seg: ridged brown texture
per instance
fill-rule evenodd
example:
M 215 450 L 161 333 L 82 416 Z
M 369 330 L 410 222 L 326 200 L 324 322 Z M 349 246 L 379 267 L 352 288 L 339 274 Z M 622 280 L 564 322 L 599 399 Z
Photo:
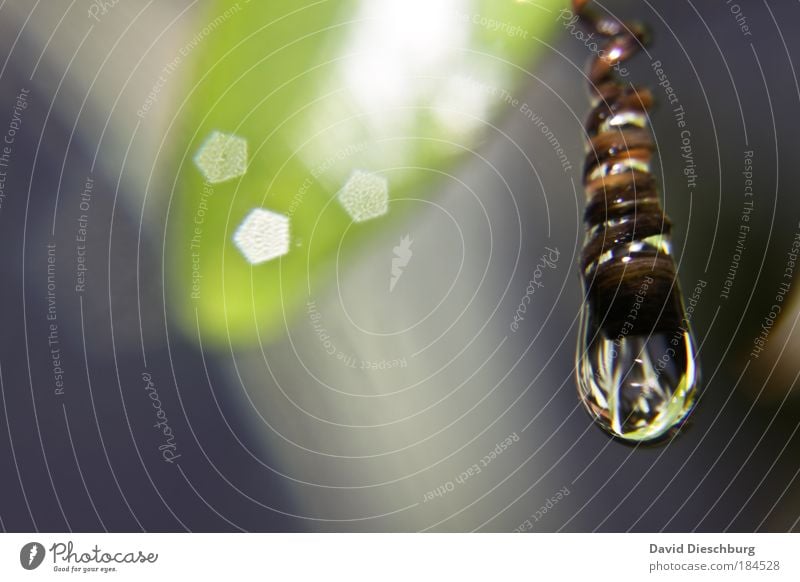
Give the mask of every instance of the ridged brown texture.
M 601 52 L 592 59 L 586 71 L 594 103 L 586 122 L 588 152 L 584 166 L 584 183 L 587 199 L 585 218 L 588 233 L 582 254 L 581 267 L 589 302 L 603 332 L 611 338 L 622 333 L 645 335 L 655 331 L 670 331 L 680 328 L 683 313 L 682 300 L 677 285 L 675 263 L 661 242 L 669 237 L 672 225 L 662 208 L 650 166 L 654 145 L 652 136 L 646 125 L 647 112 L 653 104 L 653 94 L 647 89 L 624 84 L 615 76 L 615 68 L 635 54 L 646 40 L 646 32 L 642 26 L 600 15 L 589 8 L 590 0 L 572 0 L 573 11 L 597 36 L 606 40 Z

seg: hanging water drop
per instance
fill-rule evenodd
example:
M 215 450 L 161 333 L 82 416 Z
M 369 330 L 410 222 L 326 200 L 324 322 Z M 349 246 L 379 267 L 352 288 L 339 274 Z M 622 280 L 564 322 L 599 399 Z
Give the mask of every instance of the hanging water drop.
M 677 287 L 668 288 L 668 280 L 659 285 L 655 276 L 646 275 L 633 295 L 618 290 L 610 303 L 599 300 L 587 301 L 582 310 L 577 367 L 579 394 L 582 402 L 597 424 L 614 436 L 629 441 L 650 441 L 668 436 L 676 430 L 691 410 L 695 400 L 698 377 L 695 343 L 685 318 Z
M 587 152 L 583 175 L 587 204 L 585 215 L 587 234 L 582 253 L 581 272 L 587 297 L 582 312 L 576 363 L 579 397 L 595 422 L 613 436 L 631 442 L 653 441 L 672 435 L 682 424 L 694 405 L 699 378 L 694 341 L 680 294 L 670 241 L 671 223 L 662 208 L 650 164 L 655 146 L 648 125 L 647 112 L 654 100 L 650 90 L 621 81 L 615 73 L 619 64 L 638 52 L 648 36 L 640 25 L 623 23 L 589 8 L 589 0 L 573 0 L 573 11 L 604 40 L 603 49 L 591 61 L 587 71 L 593 105 L 586 122 Z

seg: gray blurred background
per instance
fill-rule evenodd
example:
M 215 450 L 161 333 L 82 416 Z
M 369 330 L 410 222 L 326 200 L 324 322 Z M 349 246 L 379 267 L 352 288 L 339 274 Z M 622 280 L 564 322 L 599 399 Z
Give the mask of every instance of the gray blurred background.
M 310 289 L 311 305 L 288 321 L 286 334 L 258 349 L 207 350 L 173 323 L 163 298 L 164 192 L 172 174 L 159 157 L 162 137 L 183 94 L 184 71 L 170 78 L 144 125 L 134 116 L 145 88 L 204 20 L 203 2 L 120 2 L 95 26 L 84 3 L 5 1 L 0 6 L 0 118 L 4 132 L 21 88 L 32 95 L 14 145 L 0 218 L 5 270 L 0 292 L 2 396 L 0 422 L 0 523 L 5 531 L 398 531 L 723 531 L 796 531 L 800 509 L 796 334 L 791 334 L 798 302 L 788 298 L 765 353 L 755 360 L 749 354 L 778 289 L 800 218 L 796 195 L 800 92 L 795 69 L 797 3 L 741 2 L 751 34 L 745 35 L 725 2 L 608 2 L 609 10 L 651 23 L 656 43 L 629 66 L 633 81 L 656 85 L 651 60 L 660 60 L 687 114 L 699 186 L 689 193 L 682 172 L 681 133 L 659 87 L 653 88 L 660 105 L 653 114 L 665 208 L 673 220 L 683 291 L 707 282 L 693 317 L 704 379 L 701 400 L 684 435 L 663 447 L 633 449 L 609 440 L 593 426 L 577 401 L 573 372 L 581 289 L 575 265 L 582 239 L 582 121 L 588 106 L 581 70 L 587 48 L 559 28 L 516 96 L 542 117 L 562 145 L 573 170 L 565 172 L 549 141 L 517 107 L 499 107 L 495 126 L 484 128 L 479 145 L 417 197 L 393 202 L 409 211 L 363 248 L 356 259 L 337 265 L 331 285 Z M 91 284 L 84 293 L 74 293 L 72 254 L 80 194 L 90 171 L 94 177 L 88 251 Z M 47 291 L 47 244 L 57 245 L 58 327 L 66 393 L 54 397 Z M 744 152 L 752 149 L 755 199 L 750 231 L 728 300 L 719 297 L 735 250 L 742 212 Z M 178 444 L 180 461 L 163 463 L 149 400 L 142 395 L 142 370 L 151 373 Z M 508 327 L 546 246 L 559 251 L 517 332 Z M 390 292 L 393 250 L 406 235 L 413 240 L 411 259 Z

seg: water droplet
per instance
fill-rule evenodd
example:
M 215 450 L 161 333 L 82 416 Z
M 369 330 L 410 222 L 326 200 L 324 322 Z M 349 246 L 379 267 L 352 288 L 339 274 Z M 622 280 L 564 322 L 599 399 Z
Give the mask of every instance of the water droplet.
M 217 131 L 213 131 L 204 142 L 194 158 L 194 162 L 203 175 L 206 181 L 210 183 L 220 183 L 244 175 L 247 168 L 247 143 L 245 139 L 232 134 L 227 134 Z
M 596 423 L 613 436 L 630 441 L 650 441 L 671 435 L 679 427 L 694 405 L 699 377 L 696 361 L 696 349 L 691 330 L 681 327 L 685 321 L 677 287 L 672 290 L 678 302 L 673 306 L 680 311 L 680 317 L 669 322 L 663 318 L 649 328 L 641 322 L 607 326 L 609 313 L 621 306 L 612 306 L 605 310 L 590 302 L 586 302 L 582 310 L 576 370 L 580 399 Z M 646 320 L 648 314 L 637 311 L 628 311 Z M 616 301 L 627 302 L 631 295 L 624 295 Z M 667 303 L 666 310 L 673 308 Z
M 289 219 L 284 215 L 260 208 L 256 208 L 249 213 L 237 229 L 233 237 L 234 243 L 246 259 L 252 264 L 259 264 L 276 258 L 288 253 L 290 244 Z
M 342 189 L 338 194 L 338 200 L 354 221 L 361 222 L 381 216 L 388 212 L 388 182 L 386 178 L 373 173 L 356 170 L 351 175 Z

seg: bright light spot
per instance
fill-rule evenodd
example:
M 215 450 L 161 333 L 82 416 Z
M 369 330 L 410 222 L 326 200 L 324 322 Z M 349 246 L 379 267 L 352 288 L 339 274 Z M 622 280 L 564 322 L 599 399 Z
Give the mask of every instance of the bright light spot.
M 352 174 L 338 195 L 338 200 L 354 221 L 361 222 L 386 214 L 388 210 L 388 180 L 378 175 L 356 169 Z
M 378 125 L 396 120 L 397 111 L 387 119 L 385 110 L 417 104 L 432 88 L 431 79 L 447 73 L 467 40 L 467 28 L 458 22 L 457 15 L 462 13 L 463 0 L 370 0 L 362 2 L 358 17 L 361 22 L 356 28 L 346 53 L 354 55 L 346 61 L 344 75 L 347 85 L 357 104 L 375 114 L 371 120 Z
M 250 212 L 242 222 L 234 234 L 233 241 L 245 258 L 252 264 L 259 264 L 276 258 L 288 253 L 290 240 L 289 231 L 289 220 L 287 216 L 260 208 L 256 208 Z
M 489 107 L 490 101 L 490 96 L 494 90 L 493 86 L 483 84 L 470 77 L 458 75 L 453 75 L 443 82 L 441 91 L 434 104 L 434 113 L 437 119 L 447 130 L 458 133 L 470 131 L 480 124 Z
M 210 183 L 220 183 L 244 175 L 247 168 L 247 143 L 245 139 L 231 134 L 227 134 L 217 131 L 213 131 L 200 148 L 194 158 L 194 162 L 203 175 L 206 181 Z
M 359 0 L 344 43 L 331 43 L 331 50 L 342 57 L 329 78 L 326 98 L 310 106 L 292 139 L 299 154 L 310 169 L 318 168 L 324 160 L 336 159 L 347 163 L 335 164 L 319 174 L 318 179 L 327 188 L 337 188 L 345 181 L 353 168 L 402 166 L 417 163 L 418 142 L 395 139 L 400 136 L 419 135 L 428 132 L 446 138 L 450 132 L 457 132 L 459 138 L 477 127 L 491 104 L 490 96 L 474 91 L 465 94 L 462 80 L 457 77 L 475 76 L 489 82 L 479 64 L 487 60 L 472 52 L 470 39 L 479 27 L 471 21 L 473 3 L 468 0 Z M 368 144 L 367 148 L 352 155 L 341 156 L 344 149 L 355 144 Z M 430 145 L 444 149 L 444 142 Z M 497 65 L 484 67 L 493 72 Z

